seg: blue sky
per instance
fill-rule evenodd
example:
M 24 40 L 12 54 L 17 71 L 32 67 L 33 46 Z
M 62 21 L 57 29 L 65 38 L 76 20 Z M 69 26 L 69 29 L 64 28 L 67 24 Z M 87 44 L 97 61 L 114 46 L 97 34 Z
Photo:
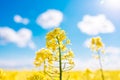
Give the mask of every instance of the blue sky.
M 103 62 L 106 66 L 105 65 L 105 69 L 120 69 L 120 64 L 118 60 L 120 56 L 120 42 L 119 44 L 120 38 L 120 29 L 119 24 L 120 18 L 119 13 L 120 15 L 120 7 L 118 3 L 120 3 L 120 1 L 118 0 L 109 0 L 111 1 L 105 0 L 33 0 L 2 0 L 4 1 L 0 1 L 0 68 L 10 69 L 25 68 L 32 68 L 33 66 L 33 60 L 35 56 L 35 51 L 43 47 L 45 47 L 45 37 L 46 33 L 53 29 L 56 25 L 60 27 L 66 31 L 67 35 L 70 39 L 72 44 L 70 47 L 71 47 L 75 54 L 75 59 L 76 65 L 75 69 L 79 69 L 90 68 L 92 69 L 97 67 L 98 69 L 98 66 L 96 66 L 97 61 L 93 59 L 91 55 L 92 53 L 86 46 L 86 42 L 92 37 L 97 36 L 101 36 L 106 48 L 105 62 Z M 116 62 L 116 66 L 112 66 L 114 62 Z

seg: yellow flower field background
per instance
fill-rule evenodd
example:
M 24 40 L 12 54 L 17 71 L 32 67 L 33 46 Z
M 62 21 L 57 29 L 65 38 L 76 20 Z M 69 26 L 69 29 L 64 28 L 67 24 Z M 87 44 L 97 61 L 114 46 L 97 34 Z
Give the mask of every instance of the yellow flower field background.
M 21 71 L 12 71 L 0 70 L 0 80 L 57 80 L 55 79 L 51 79 L 48 75 L 44 75 L 44 74 L 43 72 L 35 71 L 33 70 L 34 71 L 30 70 L 32 71 L 23 71 L 25 70 Z M 102 80 L 100 76 L 100 72 L 99 70 L 95 71 L 85 70 L 87 71 L 72 71 L 63 73 L 63 80 Z M 105 79 L 106 80 L 120 80 L 120 71 L 104 71 Z

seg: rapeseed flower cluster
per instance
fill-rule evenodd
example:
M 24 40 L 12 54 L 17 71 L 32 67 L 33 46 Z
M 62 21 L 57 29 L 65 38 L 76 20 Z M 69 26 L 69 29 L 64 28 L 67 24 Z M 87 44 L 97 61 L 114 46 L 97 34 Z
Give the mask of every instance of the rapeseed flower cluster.
M 48 61 L 48 63 L 52 63 L 53 59 L 53 57 L 52 59 L 53 55 L 52 52 L 48 49 L 43 48 L 41 49 L 40 50 L 36 52 L 36 55 L 34 63 L 36 66 L 41 66 L 41 64 L 45 62 L 47 59 Z
M 46 36 L 46 46 L 47 48 L 53 50 L 51 51 L 55 51 L 59 46 L 63 52 L 64 51 L 67 49 L 66 46 L 68 44 L 70 44 L 70 40 L 69 39 L 65 39 L 67 38 L 66 35 L 65 31 L 60 29 L 61 28 L 55 28 L 54 30 L 49 32 Z M 66 45 L 64 42 L 62 42 L 66 40 Z M 58 42 L 59 42 L 59 43 L 58 44 Z
M 93 37 L 91 40 L 90 44 L 90 48 L 94 51 L 97 51 L 103 48 L 104 46 L 103 42 L 102 42 L 100 37 Z
M 67 37 L 65 31 L 59 28 L 55 28 L 55 29 L 47 33 L 46 38 L 46 48 L 43 48 L 36 52 L 36 56 L 35 59 L 34 64 L 39 67 L 43 62 L 45 69 L 46 67 L 47 72 L 46 73 L 50 75 L 55 73 L 59 73 L 59 79 L 62 80 L 62 72 L 65 71 L 71 70 L 74 66 L 74 60 L 73 62 L 74 54 L 72 50 L 67 48 L 67 45 L 71 44 L 69 39 Z M 57 65 L 59 66 L 56 66 Z M 50 73 L 52 74 L 49 74 Z

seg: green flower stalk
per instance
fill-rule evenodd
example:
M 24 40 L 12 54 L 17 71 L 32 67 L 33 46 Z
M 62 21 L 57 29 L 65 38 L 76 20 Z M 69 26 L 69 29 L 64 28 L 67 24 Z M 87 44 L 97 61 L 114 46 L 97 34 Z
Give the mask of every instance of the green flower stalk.
M 61 55 L 61 51 L 59 39 L 57 37 L 59 48 L 59 65 L 60 77 L 59 75 L 60 80 L 62 80 L 62 68 Z
M 100 52 L 99 51 L 97 52 L 99 56 L 99 61 L 100 67 L 101 69 L 100 68 L 102 80 L 106 80 L 104 79 L 104 75 L 102 63 Z

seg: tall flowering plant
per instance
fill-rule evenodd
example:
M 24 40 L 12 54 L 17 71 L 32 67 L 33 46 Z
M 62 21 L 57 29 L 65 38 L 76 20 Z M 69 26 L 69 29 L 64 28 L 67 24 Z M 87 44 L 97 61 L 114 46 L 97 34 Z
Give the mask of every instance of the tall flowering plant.
M 42 66 L 40 65 L 44 64 L 44 72 L 48 74 L 50 77 L 51 75 L 51 78 L 55 77 L 59 77 L 59 80 L 62 80 L 62 74 L 64 71 L 68 71 L 70 70 L 74 67 L 74 63 L 73 58 L 74 58 L 74 54 L 72 50 L 67 48 L 67 47 L 70 43 L 70 41 L 67 37 L 65 31 L 59 28 L 55 28 L 55 29 L 51 31 L 48 34 L 47 32 L 46 39 L 46 48 L 42 48 L 42 49 L 36 52 L 36 57 L 34 63 L 37 66 Z
M 92 51 L 97 53 L 97 56 L 96 57 L 99 61 L 100 68 L 102 80 L 104 80 L 103 66 L 102 63 L 101 53 L 105 52 L 104 51 L 103 47 L 104 49 L 104 45 L 100 37 L 94 37 L 92 38 L 91 39 L 90 44 L 90 48 Z

